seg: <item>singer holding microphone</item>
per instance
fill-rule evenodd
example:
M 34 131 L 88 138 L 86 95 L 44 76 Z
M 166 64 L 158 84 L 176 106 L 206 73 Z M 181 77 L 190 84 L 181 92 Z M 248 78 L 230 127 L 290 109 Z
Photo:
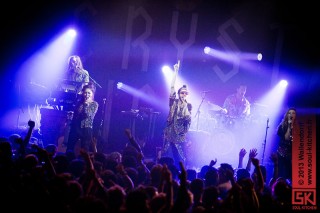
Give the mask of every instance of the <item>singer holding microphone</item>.
M 279 142 L 277 150 L 278 160 L 278 177 L 282 177 L 286 179 L 292 180 L 292 133 L 296 123 L 296 109 L 292 107 L 290 107 L 285 113 L 281 122 L 278 126 L 277 129 L 277 134 L 279 137 Z
M 95 94 L 96 88 L 93 84 L 89 83 L 82 88 L 82 93 L 81 100 L 79 100 L 75 106 L 72 120 L 70 126 L 70 130 L 67 147 L 67 151 L 74 153 L 77 157 L 79 154 L 79 149 L 84 149 L 88 152 L 97 152 L 97 148 L 93 136 L 93 129 L 94 125 L 93 125 L 96 113 L 97 113 L 99 105 L 97 101 L 94 100 L 94 96 Z
M 177 168 L 179 168 L 179 162 L 186 163 L 186 156 L 185 152 L 186 144 L 186 134 L 188 133 L 191 123 L 191 115 L 192 105 L 188 102 L 186 98 L 188 94 L 188 90 L 186 84 L 179 88 L 176 94 L 175 88 L 175 84 L 179 69 L 180 65 L 180 60 L 178 63 L 174 65 L 174 73 L 171 84 L 171 89 L 169 99 L 169 112 L 167 118 L 163 136 L 163 148 L 161 154 L 162 157 L 172 157 Z

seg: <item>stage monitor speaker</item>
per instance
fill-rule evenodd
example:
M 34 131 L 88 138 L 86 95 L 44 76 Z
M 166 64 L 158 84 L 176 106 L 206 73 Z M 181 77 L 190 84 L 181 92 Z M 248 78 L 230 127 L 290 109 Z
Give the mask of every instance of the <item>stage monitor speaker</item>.
M 64 141 L 63 139 L 67 122 L 67 118 L 68 112 L 59 110 L 45 108 L 41 108 L 40 111 L 41 116 L 40 125 L 40 131 L 42 135 L 42 139 L 45 146 L 49 144 L 54 144 L 58 146 L 62 145 L 60 144 Z

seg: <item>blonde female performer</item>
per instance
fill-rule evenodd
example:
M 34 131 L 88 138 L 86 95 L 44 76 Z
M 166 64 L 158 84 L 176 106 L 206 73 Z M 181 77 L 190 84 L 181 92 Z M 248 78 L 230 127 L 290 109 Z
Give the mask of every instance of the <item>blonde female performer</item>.
M 174 159 L 175 165 L 179 165 L 179 162 L 185 163 L 186 159 L 185 153 L 186 139 L 186 135 L 189 130 L 191 123 L 191 115 L 192 105 L 187 102 L 186 98 L 188 94 L 187 86 L 183 85 L 178 91 L 178 98 L 176 97 L 175 84 L 179 69 L 179 60 L 178 63 L 174 65 L 174 73 L 173 78 L 171 84 L 171 89 L 169 99 L 169 112 L 166 123 L 166 126 L 164 130 L 163 138 L 164 142 L 163 143 L 162 156 L 172 157 Z

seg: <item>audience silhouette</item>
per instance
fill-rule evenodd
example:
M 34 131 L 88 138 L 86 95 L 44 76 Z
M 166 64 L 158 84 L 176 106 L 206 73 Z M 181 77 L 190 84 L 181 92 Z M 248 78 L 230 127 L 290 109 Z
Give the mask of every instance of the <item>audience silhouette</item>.
M 199 172 L 191 168 L 186 168 L 181 161 L 178 168 L 172 158 L 166 157 L 155 158 L 154 160 L 146 159 L 142 150 L 131 133 L 130 129 L 125 129 L 124 133 L 128 139 L 126 147 L 122 151 L 109 153 L 91 152 L 81 148 L 79 157 L 69 152 L 59 153 L 53 143 L 43 147 L 30 142 L 35 122 L 30 120 L 28 124 L 29 128 L 26 137 L 1 137 L 0 148 L 0 197 L 4 209 L 38 212 L 64 212 L 68 213 L 89 212 L 109 212 L 116 213 L 143 212 L 150 213 L 159 212 L 163 213 L 180 212 L 267 212 L 275 211 L 291 212 L 291 186 L 284 178 L 278 176 L 277 165 L 277 155 L 273 154 L 269 157 L 274 164 L 274 169 L 269 182 L 267 184 L 267 170 L 256 157 L 258 151 L 254 148 L 249 151 L 249 157 L 246 168 L 242 168 L 244 158 L 247 152 L 243 147 L 239 152 L 239 163 L 236 169 L 225 161 L 216 166 L 219 159 L 211 160 L 208 165 L 203 165 Z M 254 168 L 251 172 L 251 163 Z

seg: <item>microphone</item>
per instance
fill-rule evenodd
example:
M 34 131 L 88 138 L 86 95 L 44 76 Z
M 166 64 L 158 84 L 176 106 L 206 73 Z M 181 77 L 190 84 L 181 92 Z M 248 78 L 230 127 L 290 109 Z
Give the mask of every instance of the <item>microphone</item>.
M 207 93 L 211 92 L 211 90 L 207 90 L 205 91 L 201 91 L 201 93 Z
M 180 60 L 179 59 L 177 64 L 178 66 L 178 70 L 180 67 Z
M 293 125 L 292 121 L 293 117 L 291 116 L 289 116 L 289 118 L 288 123 L 291 130 L 293 129 Z

